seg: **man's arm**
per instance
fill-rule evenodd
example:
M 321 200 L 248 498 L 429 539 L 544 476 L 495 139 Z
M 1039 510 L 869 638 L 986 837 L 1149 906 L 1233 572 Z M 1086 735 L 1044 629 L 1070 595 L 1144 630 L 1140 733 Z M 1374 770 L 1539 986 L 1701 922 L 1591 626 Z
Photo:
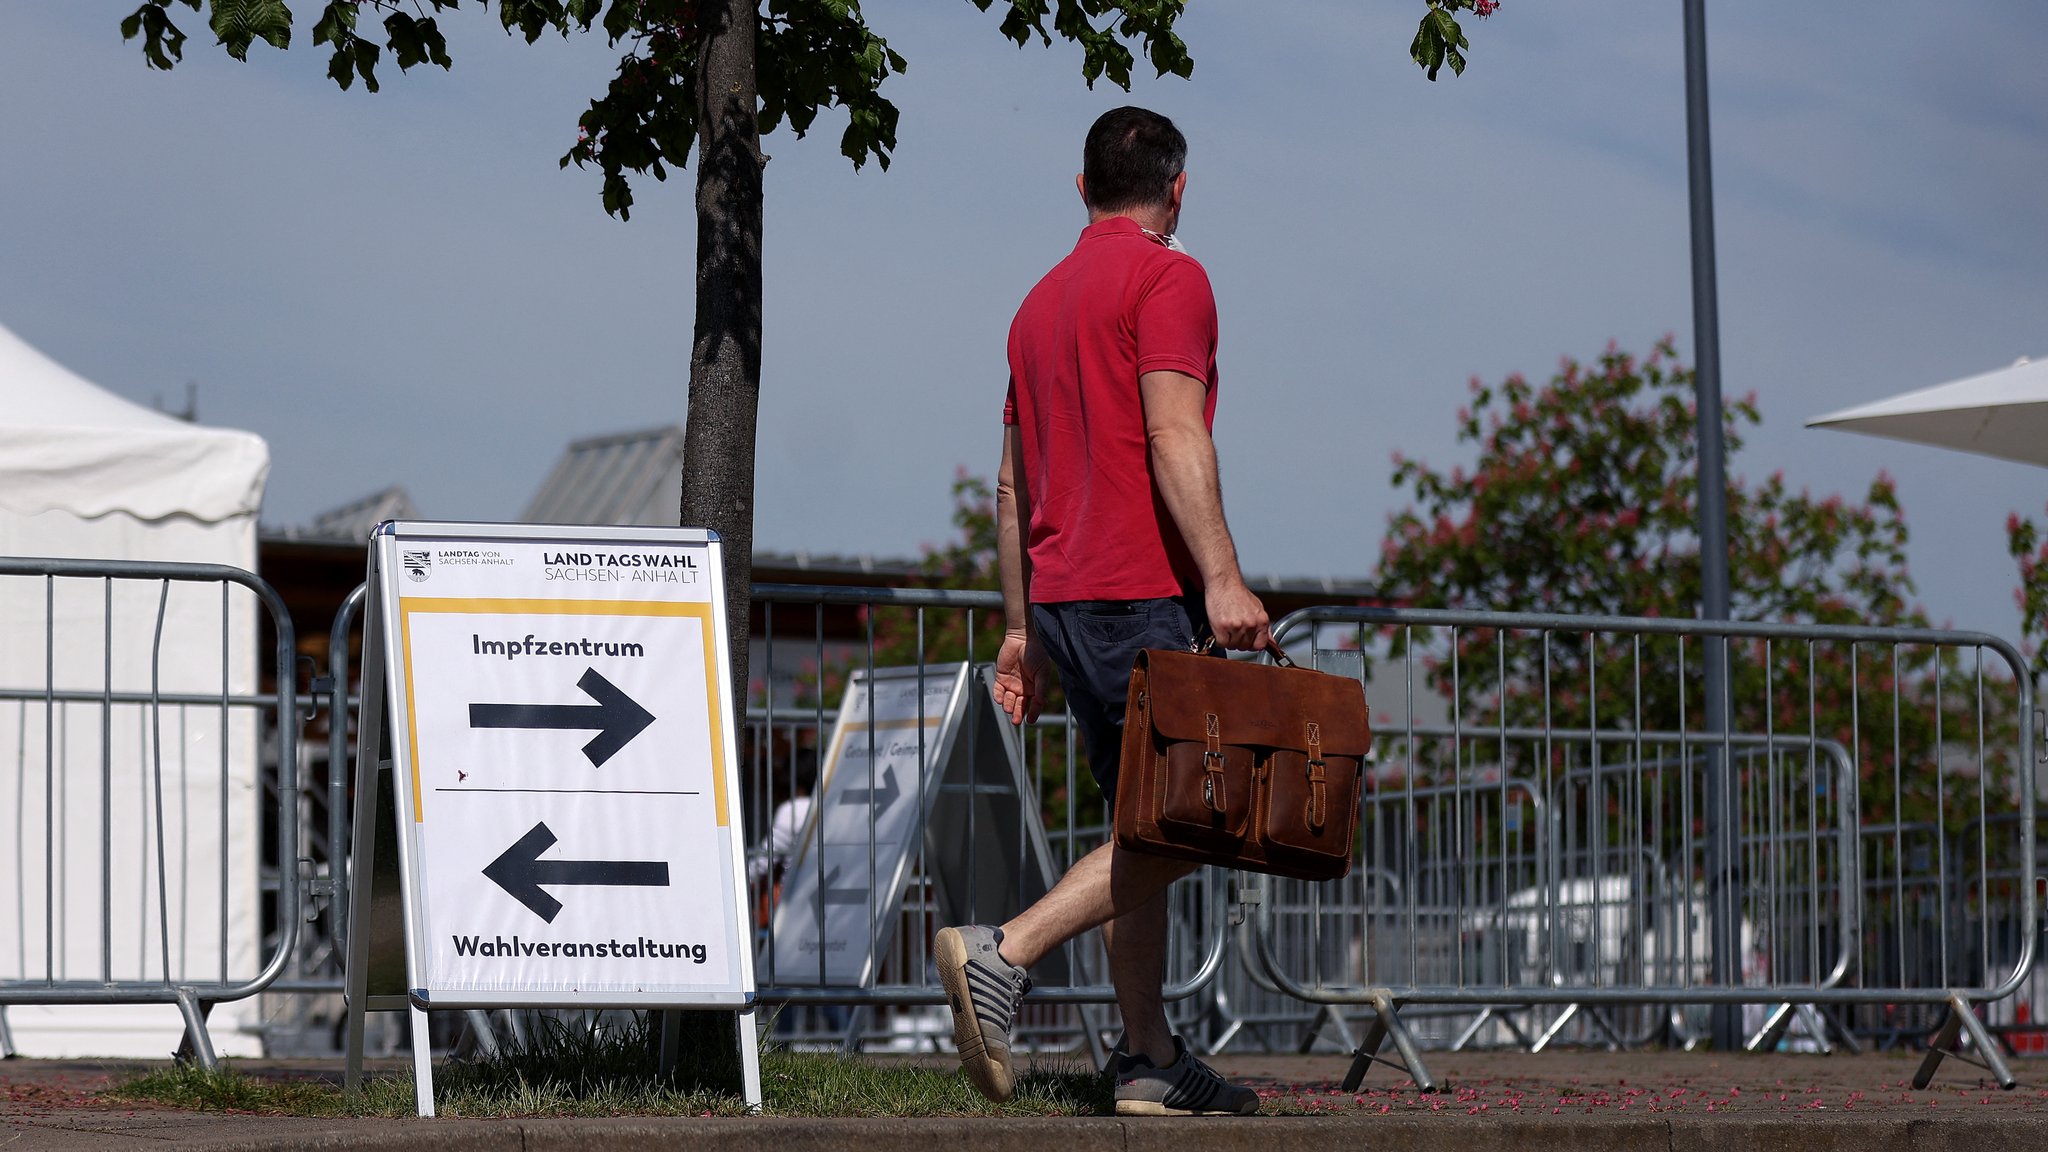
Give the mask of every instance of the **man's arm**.
M 996 490 L 997 549 L 1005 616 L 1005 635 L 996 660 L 994 697 L 1015 724 L 1037 719 L 1046 678 L 1046 656 L 1031 634 L 1029 603 L 1030 560 L 1023 538 L 1030 520 L 1030 497 L 1018 457 L 1021 453 L 1021 434 L 1015 425 L 1006 425 Z
M 1205 605 L 1211 628 L 1220 644 L 1232 649 L 1259 649 L 1273 646 L 1267 613 L 1243 580 L 1234 544 L 1224 518 L 1216 453 L 1204 415 L 1206 388 L 1200 379 L 1176 371 L 1153 371 L 1142 374 L 1140 384 L 1152 470 L 1164 501 L 1203 578 Z

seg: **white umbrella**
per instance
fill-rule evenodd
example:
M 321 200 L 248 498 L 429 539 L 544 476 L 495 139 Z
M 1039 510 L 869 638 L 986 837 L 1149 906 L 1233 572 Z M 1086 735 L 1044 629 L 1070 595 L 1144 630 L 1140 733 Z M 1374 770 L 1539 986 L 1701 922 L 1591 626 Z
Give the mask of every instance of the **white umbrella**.
M 1911 392 L 1810 419 L 1808 427 L 1826 427 L 1959 450 L 2048 467 L 2048 360 L 2035 362 L 2023 357 L 2010 367 Z

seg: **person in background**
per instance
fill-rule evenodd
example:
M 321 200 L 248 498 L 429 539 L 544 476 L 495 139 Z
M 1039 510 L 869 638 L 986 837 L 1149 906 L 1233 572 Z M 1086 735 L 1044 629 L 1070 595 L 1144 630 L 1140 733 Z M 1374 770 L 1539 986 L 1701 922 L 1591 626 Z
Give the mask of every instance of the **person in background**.
M 748 880 L 756 895 L 757 925 L 764 927 L 784 871 L 797 849 L 810 814 L 817 773 L 817 755 L 815 749 L 795 748 L 789 769 L 770 772 L 771 794 L 781 797 L 773 808 L 765 833 L 748 858 Z

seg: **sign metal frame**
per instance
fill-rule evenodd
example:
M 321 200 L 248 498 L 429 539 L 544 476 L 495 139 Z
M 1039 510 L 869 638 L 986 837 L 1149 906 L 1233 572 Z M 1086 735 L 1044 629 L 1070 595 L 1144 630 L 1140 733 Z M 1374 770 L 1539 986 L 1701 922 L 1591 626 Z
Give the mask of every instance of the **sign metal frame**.
M 406 1009 L 411 1015 L 418 1114 L 434 1115 L 427 1010 L 512 1008 L 627 1009 L 697 1008 L 735 1011 L 745 1099 L 758 1108 L 761 1096 L 751 929 L 748 917 L 737 747 L 745 732 L 735 726 L 721 544 L 709 530 L 415 521 L 382 523 L 370 538 L 364 622 L 363 674 L 345 984 L 349 1034 L 345 1084 L 352 1090 L 360 1083 L 363 1012 Z M 730 882 L 722 900 L 723 935 L 731 944 L 731 979 L 699 990 L 583 989 L 572 984 L 518 988 L 437 988 L 423 921 L 431 917 L 423 858 L 414 662 L 407 618 L 409 610 L 489 612 L 496 603 L 505 614 L 546 614 L 569 618 L 697 616 L 703 629 L 714 816 L 723 844 L 712 848 Z M 649 598 L 601 602 L 580 596 L 510 599 L 416 609 L 405 604 L 401 545 L 492 545 L 555 544 L 568 549 L 701 548 L 708 600 Z M 551 860 L 536 867 L 548 877 L 528 884 L 644 884 L 653 862 Z M 537 717 L 544 728 L 574 722 L 575 706 L 537 705 L 523 711 L 481 702 L 472 706 L 471 728 L 506 727 L 508 718 Z M 389 786 L 396 829 L 396 876 L 378 839 L 381 789 Z M 614 879 L 575 882 L 562 876 L 600 863 Z M 664 881 L 700 884 L 708 877 L 668 879 L 670 863 L 658 864 Z M 399 953 L 403 954 L 404 987 L 393 987 Z M 593 767 L 611 753 L 585 750 Z M 401 915 L 390 915 L 395 894 Z

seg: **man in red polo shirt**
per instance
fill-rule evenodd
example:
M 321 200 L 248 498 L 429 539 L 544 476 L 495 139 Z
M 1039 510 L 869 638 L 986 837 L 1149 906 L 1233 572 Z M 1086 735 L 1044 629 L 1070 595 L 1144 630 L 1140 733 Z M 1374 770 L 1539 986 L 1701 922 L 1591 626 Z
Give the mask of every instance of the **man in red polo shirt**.
M 1257 649 L 1272 644 L 1265 608 L 1245 585 L 1224 516 L 1211 430 L 1216 401 L 1216 312 L 1206 272 L 1174 242 L 1185 185 L 1185 139 L 1166 117 L 1127 106 L 1102 115 L 1088 133 L 1078 187 L 1091 220 L 1073 251 L 1031 290 L 1012 323 L 1008 352 L 1010 381 L 996 508 L 1007 631 L 996 664 L 995 696 L 1014 723 L 1036 718 L 1051 666 L 1057 669 L 1092 772 L 1106 795 L 1114 798 L 1126 691 L 1136 652 L 1145 648 L 1186 648 L 1205 628 L 1228 648 Z M 1083 857 L 1045 898 L 1001 927 L 973 925 L 942 929 L 934 953 L 954 1014 L 956 1042 L 969 1077 L 991 1100 L 1007 1099 L 1015 1087 L 1008 1034 L 1032 964 L 1092 926 L 1103 928 L 1129 1052 L 1115 1058 L 1116 1111 L 1126 1115 L 1251 1114 L 1259 1108 L 1255 1092 L 1223 1081 L 1171 1033 L 1161 1001 L 1167 920 L 1165 889 L 1194 865 L 1120 850 L 1110 843 Z

